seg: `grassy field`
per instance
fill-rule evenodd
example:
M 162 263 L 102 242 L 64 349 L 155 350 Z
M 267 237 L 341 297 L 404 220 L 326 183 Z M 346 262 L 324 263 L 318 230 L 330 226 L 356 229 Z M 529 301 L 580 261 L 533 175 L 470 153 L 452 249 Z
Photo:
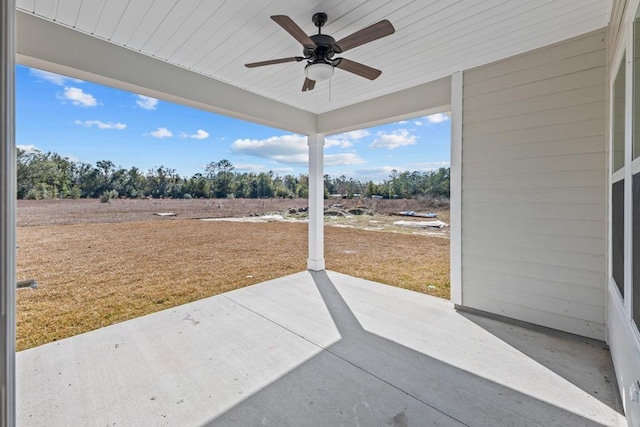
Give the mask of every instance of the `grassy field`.
M 39 289 L 18 290 L 18 349 L 22 350 L 167 308 L 306 269 L 307 243 L 307 225 L 302 222 L 246 222 L 202 221 L 192 218 L 213 216 L 193 212 L 184 219 L 153 217 L 158 205 L 151 205 L 129 221 L 108 222 L 108 209 L 135 211 L 140 203 L 117 205 L 90 205 L 83 201 L 66 201 L 66 205 L 29 203 L 29 208 L 42 218 L 56 218 L 38 223 L 36 216 L 19 204 L 18 222 L 32 224 L 18 226 L 18 279 L 37 279 Z M 447 237 L 395 232 L 380 226 L 388 222 L 388 216 L 382 215 L 354 221 L 350 218 L 327 220 L 340 227 L 325 227 L 327 269 L 445 298 L 449 296 L 449 241 Z M 85 213 L 83 220 L 69 225 L 59 219 L 68 210 L 85 210 L 88 205 L 103 212 L 100 219 Z M 230 216 L 241 216 L 246 207 L 234 209 Z M 365 230 L 364 223 L 372 224 L 377 231 Z M 448 212 L 444 211 L 439 216 L 448 220 Z M 211 204 L 210 209 L 223 209 Z

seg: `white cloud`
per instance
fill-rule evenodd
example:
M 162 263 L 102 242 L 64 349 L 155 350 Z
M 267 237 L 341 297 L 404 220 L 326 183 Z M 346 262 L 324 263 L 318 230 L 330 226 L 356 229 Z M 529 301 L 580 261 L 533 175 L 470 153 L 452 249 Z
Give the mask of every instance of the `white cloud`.
M 81 80 L 64 76 L 46 71 L 32 68 L 29 69 L 29 74 L 35 77 L 49 82 L 60 86 L 64 86 L 67 82 L 80 83 L 84 82 Z
M 70 101 L 74 105 L 84 107 L 84 108 L 97 106 L 97 100 L 91 94 L 85 93 L 82 89 L 73 87 L 64 87 L 64 93 L 60 97 L 61 99 Z
M 169 130 L 168 129 L 163 127 L 160 127 L 155 131 L 150 132 L 151 136 L 162 139 L 165 138 L 172 137 L 173 133 Z
M 450 167 L 450 162 L 446 161 L 441 161 L 439 162 L 430 162 L 412 163 L 407 166 L 409 170 L 416 171 L 428 171 L 437 170 L 441 168 L 446 168 Z
M 325 139 L 325 146 L 326 148 L 335 147 L 344 148 L 342 149 L 350 148 L 353 146 L 352 142 L 347 139 L 341 139 L 333 137 L 330 137 Z
M 88 127 L 88 128 L 94 126 L 100 129 L 114 129 L 121 130 L 125 129 L 128 125 L 121 123 L 114 123 L 110 122 L 106 123 L 98 120 L 88 120 L 82 121 L 77 119 L 74 123 L 81 126 Z
M 360 164 L 366 163 L 367 162 L 355 153 L 341 153 L 337 154 L 324 154 L 324 165 L 328 167 L 335 166 L 351 165 Z
M 156 109 L 158 104 L 158 100 L 154 98 L 142 95 L 136 95 L 136 104 L 141 108 L 148 110 L 154 110 Z
M 325 141 L 325 147 L 327 148 L 336 147 L 340 148 L 345 149 L 353 147 L 353 141 L 361 139 L 366 137 L 370 135 L 370 132 L 366 130 L 357 130 L 334 135 L 326 138 Z
M 380 148 L 393 149 L 404 146 L 415 144 L 417 139 L 416 135 L 411 135 L 407 129 L 400 129 L 399 130 L 390 132 L 377 132 L 377 138 L 368 146 L 371 148 Z
M 180 132 L 178 135 L 179 138 L 183 138 L 183 139 L 187 138 L 191 138 L 201 140 L 207 139 L 209 137 L 209 133 L 203 130 L 199 129 L 198 129 L 196 133 L 194 134 L 190 134 L 186 132 Z
M 423 117 L 415 121 L 414 124 L 417 126 L 422 126 L 432 124 L 436 124 L 441 123 L 450 119 L 450 113 L 446 112 L 447 113 L 438 113 Z
M 244 139 L 239 139 L 234 141 L 231 145 L 231 149 L 235 152 L 250 155 L 256 157 L 272 159 L 280 163 L 291 164 L 304 164 L 308 162 L 307 141 L 306 137 L 301 135 L 281 135 L 260 140 Z
M 234 152 L 250 155 L 256 157 L 271 159 L 283 164 L 308 164 L 308 150 L 306 137 L 301 135 L 282 135 L 261 140 L 239 139 L 233 142 L 231 147 Z M 366 162 L 355 153 L 341 153 L 337 154 L 325 154 L 324 161 L 326 166 L 349 165 L 366 163 Z
M 400 166 L 388 166 L 390 165 L 355 170 L 354 173 L 359 179 L 371 180 L 375 182 L 381 182 L 384 180 L 389 179 L 394 170 L 399 174 L 408 171 L 415 171 L 422 172 L 435 171 L 441 168 L 446 168 L 450 166 L 450 163 L 446 161 L 441 161 L 439 162 L 429 162 L 411 163 Z
M 404 168 L 400 167 L 388 166 L 384 166 L 380 167 L 356 170 L 355 173 L 359 175 L 378 175 L 380 174 L 389 175 L 395 170 L 398 172 L 403 172 Z
M 394 170 L 399 173 L 405 172 L 406 168 L 397 166 L 380 166 L 382 167 L 377 167 L 355 170 L 354 173 L 358 179 L 371 180 L 378 183 L 384 181 L 390 177 Z
M 441 123 L 441 122 L 449 120 L 449 113 L 439 113 L 428 116 L 426 116 L 426 119 L 431 123 Z
M 16 147 L 28 153 L 36 152 L 41 150 L 36 147 L 36 146 L 32 144 L 27 145 L 23 145 L 17 144 Z
M 355 140 L 361 139 L 370 135 L 370 131 L 362 129 L 364 130 L 357 130 L 335 135 L 336 138 L 342 138 L 346 139 Z
M 203 140 L 209 137 L 209 133 L 201 129 L 198 129 L 196 133 L 191 135 L 189 135 L 189 137 L 194 139 Z
M 292 164 L 303 165 L 308 164 L 308 153 L 302 154 L 294 154 L 290 155 L 284 154 L 276 155 L 269 157 L 279 163 L 286 164 Z
M 264 171 L 266 170 L 266 166 L 258 164 L 236 164 L 235 166 L 235 170 L 239 172 L 259 172 Z

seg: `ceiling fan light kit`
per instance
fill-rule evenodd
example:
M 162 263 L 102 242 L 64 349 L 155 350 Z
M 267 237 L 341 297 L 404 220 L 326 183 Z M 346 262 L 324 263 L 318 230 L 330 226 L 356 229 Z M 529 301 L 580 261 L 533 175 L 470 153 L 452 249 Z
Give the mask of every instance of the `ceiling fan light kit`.
M 314 62 L 306 65 L 305 70 L 306 77 L 311 80 L 318 81 L 323 81 L 328 79 L 332 77 L 334 73 L 334 65 L 330 63 L 326 62 Z
M 308 61 L 305 67 L 305 80 L 301 91 L 311 91 L 315 86 L 315 82 L 330 79 L 333 75 L 336 67 L 343 70 L 374 81 L 380 75 L 381 71 L 363 64 L 343 58 L 334 58 L 335 55 L 389 35 L 395 32 L 393 25 L 386 19 L 358 31 L 336 42 L 333 37 L 321 33 L 321 29 L 327 21 L 327 15 L 323 13 L 315 13 L 311 20 L 318 29 L 318 34 L 308 36 L 292 19 L 285 15 L 275 15 L 270 18 L 279 25 L 300 43 L 303 47 L 303 56 L 298 56 L 244 64 L 249 68 L 292 62 Z

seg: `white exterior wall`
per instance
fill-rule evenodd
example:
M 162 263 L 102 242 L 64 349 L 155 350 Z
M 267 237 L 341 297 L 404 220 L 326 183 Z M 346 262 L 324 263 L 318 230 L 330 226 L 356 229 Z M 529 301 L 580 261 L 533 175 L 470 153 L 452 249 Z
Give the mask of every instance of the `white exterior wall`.
M 462 305 L 517 319 L 598 339 L 605 339 L 606 248 L 607 242 L 605 101 L 606 89 L 606 33 L 605 29 L 465 72 L 463 94 L 462 187 Z

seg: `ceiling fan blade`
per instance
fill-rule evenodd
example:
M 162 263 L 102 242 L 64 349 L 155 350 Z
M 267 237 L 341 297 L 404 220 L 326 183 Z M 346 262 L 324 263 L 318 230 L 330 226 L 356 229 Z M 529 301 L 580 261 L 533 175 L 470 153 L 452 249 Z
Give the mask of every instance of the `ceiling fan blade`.
M 363 64 L 343 58 L 338 58 L 334 63 L 336 67 L 341 69 L 352 73 L 370 80 L 374 80 L 381 75 L 381 71 Z
M 301 44 L 305 47 L 312 49 L 318 47 L 315 43 L 292 19 L 285 15 L 275 15 L 270 17 L 274 21 L 279 25 L 292 36 Z
M 315 86 L 316 81 L 311 79 L 305 78 L 302 89 L 303 92 L 313 90 Z
M 387 20 L 383 20 L 379 22 L 358 31 L 340 40 L 336 44 L 338 48 L 334 47 L 334 51 L 341 53 L 354 48 L 389 35 L 393 34 L 395 30 L 392 24 Z
M 284 58 L 264 61 L 245 64 L 245 67 L 249 68 L 253 68 L 263 66 L 283 63 L 300 61 L 304 59 L 303 57 L 291 57 L 287 58 Z

